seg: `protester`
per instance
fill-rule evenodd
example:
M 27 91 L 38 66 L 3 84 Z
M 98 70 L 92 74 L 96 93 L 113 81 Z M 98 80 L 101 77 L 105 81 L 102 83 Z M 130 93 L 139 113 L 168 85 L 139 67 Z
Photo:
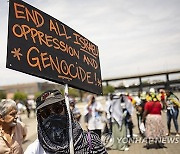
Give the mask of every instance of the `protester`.
M 145 136 L 144 135 L 140 129 L 140 125 L 142 120 L 144 109 L 144 108 L 146 101 L 146 92 L 141 92 L 143 93 L 139 93 L 139 96 L 135 97 L 135 101 L 136 101 L 135 105 L 136 111 L 137 121 L 139 133 L 141 136 Z
M 32 110 L 33 111 L 34 117 L 36 116 L 36 102 L 34 101 L 34 99 L 30 99 L 26 101 L 28 102 L 28 106 L 30 110 Z M 31 116 L 29 115 L 29 116 Z M 30 111 L 31 112 L 31 111 Z M 30 113 L 29 113 L 30 114 Z
M 19 100 L 14 101 L 16 102 L 17 109 L 18 113 L 17 111 L 17 117 L 19 118 L 16 118 L 20 121 L 22 121 L 21 114 L 23 113 L 22 108 L 23 110 L 23 106 L 19 101 Z
M 22 143 L 24 140 L 26 136 L 27 132 L 27 130 L 24 123 L 23 123 L 18 120 L 17 119 L 17 114 L 18 110 L 16 104 L 16 102 L 12 100 L 7 100 L 7 99 L 0 102 L 0 154 L 11 154 L 9 153 L 16 154 L 23 154 Z
M 179 132 L 178 121 L 179 110 L 178 108 L 180 107 L 180 103 L 179 100 L 171 91 L 167 90 L 166 93 L 167 97 L 166 101 L 167 111 L 167 121 L 168 133 L 166 134 L 167 136 L 170 135 L 171 125 L 171 119 L 173 119 L 174 124 L 176 131 L 176 136 L 180 136 Z
M 105 103 L 105 116 L 107 120 L 106 123 L 104 130 L 103 134 L 104 132 L 104 134 L 107 133 L 112 133 L 112 124 L 111 111 L 110 111 L 112 103 L 113 103 L 113 95 L 111 92 L 108 96 L 107 101 Z
M 134 105 L 135 105 L 136 101 L 132 95 L 133 94 L 127 93 L 124 95 L 127 96 L 128 100 Z
M 123 112 L 126 111 L 127 113 L 125 117 L 125 122 L 127 129 L 127 134 L 128 138 L 131 138 L 132 140 L 133 136 L 133 129 L 134 125 L 132 120 L 132 116 L 134 108 L 134 107 L 133 105 L 135 101 L 133 97 L 128 94 L 127 96 L 127 94 L 125 95 L 121 94 L 123 95 L 120 95 L 121 101 L 122 106 L 124 104 L 123 108 Z
M 30 144 L 25 152 L 25 154 L 55 154 L 53 153 L 62 154 L 69 154 L 70 152 L 69 141 L 69 118 L 66 105 L 65 100 L 61 93 L 57 90 L 50 90 L 45 92 L 38 97 L 36 101 L 37 105 L 36 109 L 37 109 L 38 134 L 38 139 L 37 139 L 31 144 Z M 74 153 L 77 154 L 88 154 L 92 153 L 95 154 L 106 154 L 107 152 L 100 139 L 95 133 L 83 131 L 78 122 L 76 121 L 72 118 L 71 122 L 72 124 L 72 128 Z
M 76 107 L 76 102 L 74 98 L 70 98 L 69 100 L 70 106 L 70 108 L 72 112 L 74 119 L 78 121 L 79 123 L 81 116 L 80 110 Z
M 89 97 L 90 99 L 87 105 L 86 104 L 86 108 L 88 111 L 88 130 L 91 131 L 95 132 L 99 137 L 101 140 L 101 135 L 103 127 L 104 128 L 102 120 L 102 117 L 103 109 L 101 104 L 95 100 L 95 96 L 93 95 L 92 95 Z
M 25 102 L 26 109 L 27 117 L 28 118 L 30 118 L 31 110 L 31 106 L 28 101 L 27 99 Z
M 145 105 L 144 110 L 142 121 L 144 124 L 145 121 L 145 127 L 146 127 L 145 135 L 147 139 L 146 149 L 147 148 L 148 150 L 150 145 L 149 141 L 154 140 L 154 143 L 157 143 L 158 147 L 163 147 L 163 144 L 161 144 L 162 137 L 164 137 L 164 126 L 162 120 L 161 112 L 162 108 L 162 106 L 160 102 L 156 96 L 155 91 L 150 91 L 149 100 Z M 145 119 L 146 117 L 146 123 L 145 120 Z
M 163 110 L 165 110 L 167 106 L 166 105 L 166 93 L 164 89 L 159 89 L 159 94 L 160 100 L 163 106 Z
M 111 149 L 116 150 L 125 151 L 129 150 L 128 146 L 128 142 L 122 142 L 127 139 L 126 121 L 127 112 L 126 107 L 125 101 L 126 101 L 124 96 L 122 95 L 121 94 L 120 98 L 116 98 L 116 95 L 115 97 L 112 104 L 111 108 L 112 116 L 112 133 L 114 141 L 112 146 Z M 118 140 L 118 139 L 122 139 L 123 140 Z

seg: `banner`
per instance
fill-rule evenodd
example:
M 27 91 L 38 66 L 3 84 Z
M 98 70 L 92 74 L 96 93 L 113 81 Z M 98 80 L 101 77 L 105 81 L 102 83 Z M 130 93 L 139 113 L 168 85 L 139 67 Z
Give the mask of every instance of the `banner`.
M 8 46 L 6 67 L 15 70 L 22 72 L 58 83 L 63 84 L 68 84 L 69 86 L 87 91 L 97 94 L 102 94 L 102 83 L 99 56 L 98 46 L 97 46 L 86 38 L 68 26 L 47 14 L 32 6 L 22 1 L 18 0 L 10 0 L 9 3 L 9 16 L 8 39 Z

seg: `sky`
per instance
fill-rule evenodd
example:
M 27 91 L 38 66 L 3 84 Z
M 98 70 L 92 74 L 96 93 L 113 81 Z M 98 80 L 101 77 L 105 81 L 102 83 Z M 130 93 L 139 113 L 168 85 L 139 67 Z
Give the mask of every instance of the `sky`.
M 23 0 L 27 3 L 52 16 L 70 27 L 85 37 L 98 46 L 99 50 L 99 56 L 101 68 L 101 73 L 102 79 L 106 79 L 120 77 L 167 71 L 176 70 L 180 69 L 180 0 L 101 0 L 27 0 Z M 41 82 L 48 81 L 33 76 L 6 68 L 7 43 L 8 25 L 8 7 L 9 3 L 5 0 L 0 0 L 0 54 L 1 52 L 0 61 L 0 86 L 3 85 L 17 84 L 33 82 Z

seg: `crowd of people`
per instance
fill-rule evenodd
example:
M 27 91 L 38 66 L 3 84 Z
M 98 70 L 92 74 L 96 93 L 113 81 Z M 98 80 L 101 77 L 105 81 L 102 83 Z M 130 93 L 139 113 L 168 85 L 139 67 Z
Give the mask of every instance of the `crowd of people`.
M 147 140 L 145 147 L 149 149 L 152 139 L 156 143 L 158 148 L 162 148 L 165 146 L 160 142 L 163 137 L 171 135 L 171 120 L 173 120 L 175 129 L 176 131 L 175 136 L 178 137 L 180 136 L 179 132 L 178 119 L 180 103 L 178 97 L 170 91 L 161 89 L 156 92 L 154 88 L 150 88 L 148 92 L 139 92 L 138 95 L 132 96 L 129 93 L 111 94 L 108 95 L 107 100 L 104 108 L 100 102 L 96 101 L 95 96 L 92 95 L 84 109 L 85 113 L 84 120 L 86 124 L 87 130 L 95 132 L 101 139 L 103 134 L 112 134 L 113 144 L 109 149 L 114 149 L 118 150 L 123 151 L 129 150 L 129 142 L 121 142 L 120 138 L 127 138 L 127 140 L 131 141 L 134 139 L 133 132 L 134 127 L 137 125 L 139 132 L 139 136 Z M 167 119 L 167 124 L 163 123 L 162 116 L 162 112 L 166 113 Z M 131 119 L 135 112 L 138 120 L 136 121 Z
M 131 96 L 127 93 L 128 94 L 124 94 L 116 95 L 110 94 L 108 99 L 106 103 L 106 114 L 108 125 L 113 127 L 109 127 L 112 132 L 113 137 L 114 141 L 112 149 L 122 150 L 124 151 L 128 150 L 128 143 L 119 142 L 118 138 L 125 138 L 133 140 L 133 129 L 136 124 L 136 121 L 132 121 L 133 110 L 135 110 L 137 117 L 137 124 L 139 131 L 140 136 L 147 139 L 145 147 L 149 150 L 150 144 L 149 140 L 153 141 L 157 144 L 158 148 L 162 148 L 165 146 L 160 142 L 163 137 L 171 135 L 171 120 L 173 119 L 174 124 L 176 132 L 174 136 L 178 137 L 180 136 L 179 132 L 178 119 L 180 103 L 178 97 L 171 92 L 172 91 L 160 89 L 160 90 L 156 92 L 154 88 L 150 88 L 149 92 L 144 92 L 140 93 L 136 96 Z M 166 113 L 167 119 L 167 130 L 162 120 L 162 111 Z
M 145 147 L 149 148 L 150 144 L 149 140 L 157 140 L 156 144 L 160 149 L 164 146 L 159 139 L 163 137 L 171 135 L 171 120 L 173 120 L 176 132 L 175 135 L 176 137 L 180 136 L 179 132 L 178 119 L 180 103 L 178 97 L 168 90 L 164 90 L 162 89 L 157 92 L 152 88 L 147 92 L 142 92 L 135 96 L 131 96 L 129 93 L 111 94 L 108 95 L 105 104 L 97 100 L 95 95 L 89 95 L 85 106 L 84 107 L 83 113 L 77 108 L 75 99 L 73 97 L 69 97 L 69 107 L 71 112 L 69 114 L 66 102 L 64 96 L 57 90 L 49 90 L 41 94 L 36 100 L 36 108 L 32 107 L 36 112 L 38 136 L 36 140 L 26 148 L 25 154 L 35 153 L 33 154 L 56 153 L 69 153 L 73 149 L 74 153 L 82 153 L 87 154 L 92 153 L 97 154 L 102 153 L 107 153 L 106 146 L 101 139 L 104 134 L 109 134 L 113 140 L 112 144 L 109 148 L 114 150 L 125 151 L 129 150 L 129 142 L 124 142 L 119 138 L 125 138 L 129 141 L 134 140 L 134 127 L 138 126 L 139 134 L 140 136 L 147 139 Z M 24 123 L 18 117 L 18 105 L 14 100 L 1 100 L 0 107 L 0 145 L 3 145 L 3 148 L 0 148 L 0 153 L 23 153 L 22 147 L 22 143 L 27 134 L 27 129 Z M 162 111 L 167 114 L 167 130 L 162 119 Z M 135 112 L 138 121 L 132 120 Z M 82 122 L 85 123 L 85 129 L 82 129 Z M 70 145 L 70 140 L 72 140 L 73 146 Z M 27 110 L 27 116 L 29 119 L 29 114 Z M 73 137 L 69 131 L 71 129 Z M 71 123 L 72 129 L 70 126 Z

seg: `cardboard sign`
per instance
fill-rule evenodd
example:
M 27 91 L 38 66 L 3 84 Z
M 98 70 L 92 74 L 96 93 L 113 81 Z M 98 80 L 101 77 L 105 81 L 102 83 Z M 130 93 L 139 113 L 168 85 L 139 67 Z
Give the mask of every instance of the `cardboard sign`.
M 99 58 L 99 54 L 98 47 L 90 41 L 63 23 L 41 11 L 22 1 L 18 0 L 10 0 L 9 3 L 9 17 L 8 40 L 8 47 L 7 60 L 6 67 L 15 70 L 46 79 L 52 81 L 63 84 L 67 84 L 72 87 L 98 94 L 102 94 L 102 84 L 100 67 Z

